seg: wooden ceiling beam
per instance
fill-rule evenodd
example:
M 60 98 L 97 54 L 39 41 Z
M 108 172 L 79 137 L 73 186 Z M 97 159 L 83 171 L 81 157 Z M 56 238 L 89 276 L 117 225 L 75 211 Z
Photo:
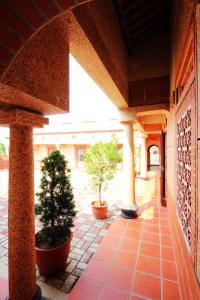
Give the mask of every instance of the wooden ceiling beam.
M 158 34 L 161 29 L 160 29 L 157 31 L 154 30 L 157 29 L 158 29 L 156 25 L 156 28 L 152 29 L 152 31 L 147 32 L 140 37 L 134 40 L 132 40 L 132 41 L 134 48 L 138 47 L 139 46 L 151 38 L 152 38 Z
M 125 13 L 125 10 L 124 13 L 127 23 L 134 21 L 132 22 L 137 22 L 141 19 L 145 18 L 151 12 L 159 7 L 163 7 L 165 5 L 161 3 L 160 4 L 160 0 L 153 0 L 155 1 L 150 1 L 145 4 L 146 5 L 137 9 L 133 12 L 130 14 Z
M 130 22 L 128 28 L 129 26 L 129 31 L 131 32 L 138 29 L 139 28 L 140 28 L 152 21 L 153 18 L 153 20 L 157 17 L 161 15 L 164 16 L 164 7 L 158 7 L 158 9 L 154 10 L 150 13 L 144 18 L 142 19 L 140 19 L 136 22 Z M 127 21 L 128 23 L 128 20 Z
M 132 32 L 130 32 L 130 36 L 132 40 L 134 40 L 143 35 L 144 34 L 149 33 L 147 32 L 151 33 L 155 32 L 153 31 L 157 32 L 164 28 L 163 19 L 161 18 L 157 18 L 159 19 L 156 19 L 150 23 L 143 27 L 142 27 L 134 33 Z

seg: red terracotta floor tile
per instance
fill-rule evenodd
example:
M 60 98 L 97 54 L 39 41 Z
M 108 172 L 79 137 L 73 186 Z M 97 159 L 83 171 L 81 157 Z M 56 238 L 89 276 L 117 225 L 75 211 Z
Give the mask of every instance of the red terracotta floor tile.
M 133 239 L 140 240 L 141 235 L 141 231 L 133 229 L 126 229 L 124 233 L 124 237 L 127 238 Z
M 159 234 L 159 226 L 158 225 L 154 225 L 145 223 L 143 226 L 143 231 L 148 232 Z
M 97 259 L 102 260 L 106 262 L 110 262 L 113 261 L 116 253 L 116 250 L 113 248 L 111 248 L 103 246 L 99 246 L 94 254 L 94 256 L 93 257 Z
M 104 286 L 104 287 L 100 294 L 98 298 L 98 300 L 128 300 L 129 298 L 129 293 L 126 291 L 121 290 L 114 288 L 110 286 Z
M 136 253 L 130 252 L 128 252 L 124 250 L 118 250 L 114 259 L 114 261 L 113 263 L 122 267 L 133 270 L 135 268 L 136 264 L 136 260 L 137 256 Z
M 154 257 L 159 258 L 160 256 L 160 246 L 155 244 L 149 243 L 141 242 L 139 251 L 140 253 L 141 254 Z
M 163 235 L 170 235 L 171 234 L 170 231 L 170 227 L 168 226 L 160 226 L 162 236 Z
M 112 235 L 111 233 L 107 233 L 106 236 L 105 235 L 101 242 L 101 245 L 109 247 L 116 248 L 119 246 L 120 241 L 120 237 L 118 236 Z
M 179 287 L 177 283 L 171 281 L 163 280 L 163 300 L 170 300 L 174 299 L 175 300 L 179 300 L 181 299 L 180 294 L 180 292 Z
M 132 281 L 134 272 L 131 271 L 114 265 L 106 281 L 107 284 L 118 288 L 121 289 L 130 291 L 131 289 Z
M 163 278 L 168 279 L 175 281 L 179 280 L 178 279 L 177 275 L 176 264 L 172 262 L 164 261 L 162 263 L 162 269 L 163 275 L 162 273 Z
M 126 226 L 128 221 L 126 221 L 128 220 L 121 217 L 117 217 L 119 218 L 116 218 L 115 222 L 115 226 L 120 226 L 125 227 Z
M 85 277 L 81 277 L 76 284 L 75 288 L 74 288 L 70 294 L 68 299 L 71 300 L 92 300 L 96 299 L 101 289 L 102 285 L 99 283 L 95 281 L 89 279 Z
M 133 292 L 137 293 L 136 294 L 156 300 L 161 299 L 160 286 L 160 279 L 155 277 L 150 276 L 142 273 L 136 272 L 135 275 L 133 288 Z
M 162 235 L 161 236 L 161 243 L 162 245 L 172 247 L 173 245 L 172 239 L 171 236 L 164 235 L 166 236 Z
M 139 244 L 139 241 L 137 240 L 125 238 L 123 238 L 120 245 L 120 249 L 132 252 L 137 252 Z
M 132 295 L 130 299 L 131 300 L 142 300 L 146 298 L 144 298 L 136 295 Z
M 159 218 L 154 217 L 156 218 L 150 218 L 146 217 L 144 220 L 144 224 L 148 224 L 157 225 L 159 224 Z
M 119 226 L 115 225 L 115 223 L 111 225 L 108 231 L 108 233 L 113 235 L 114 237 L 114 235 L 117 236 L 121 236 L 123 234 L 124 230 L 125 227 L 121 226 Z
M 160 225 L 163 226 L 169 226 L 169 222 L 168 219 L 165 219 L 161 218 L 160 221 Z
M 83 272 L 82 274 L 87 277 L 96 281 L 101 282 L 103 283 L 105 280 L 110 269 L 111 269 L 111 265 L 110 264 L 103 261 L 98 260 L 93 258 L 90 262 L 87 267 Z
M 163 208 L 163 210 L 161 207 L 160 212 L 160 218 L 164 218 L 168 219 L 169 218 L 168 211 Z
M 144 223 L 133 220 L 129 220 L 127 227 L 128 229 L 132 229 L 141 230 L 143 226 L 143 224 Z
M 143 232 L 142 235 L 142 241 L 147 242 L 153 243 L 156 244 L 160 244 L 160 236 L 157 234 L 152 233 L 148 232 Z
M 137 267 L 137 271 L 148 273 L 152 275 L 160 276 L 160 259 L 155 258 L 147 256 L 140 255 L 138 256 Z
M 168 247 L 162 246 L 161 251 L 162 249 L 162 259 L 165 260 L 171 261 L 175 261 L 175 258 L 174 251 L 172 247 Z

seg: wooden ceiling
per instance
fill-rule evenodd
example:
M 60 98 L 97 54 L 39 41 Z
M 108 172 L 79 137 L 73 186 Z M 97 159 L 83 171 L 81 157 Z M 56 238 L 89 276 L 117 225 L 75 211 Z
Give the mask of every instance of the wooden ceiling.
M 134 49 L 153 37 L 160 33 L 167 34 L 169 30 L 169 16 L 170 0 L 112 0 L 119 20 L 119 22 L 129 56 L 132 56 L 134 53 Z
M 19 50 L 37 30 L 51 19 L 61 12 L 65 11 L 68 7 L 70 3 L 78 4 L 77 0 L 70 1 L 66 0 L 0 0 L 0 77 L 3 75 L 8 66 Z M 167 32 L 168 28 L 168 22 L 169 0 L 113 0 L 114 5 L 116 10 L 128 53 L 130 56 L 134 53 L 134 49 L 140 45 L 145 41 L 160 32 Z

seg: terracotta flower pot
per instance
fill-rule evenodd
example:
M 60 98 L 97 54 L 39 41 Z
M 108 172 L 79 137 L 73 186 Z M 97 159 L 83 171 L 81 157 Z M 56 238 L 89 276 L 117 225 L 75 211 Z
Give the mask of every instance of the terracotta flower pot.
M 103 219 L 107 217 L 108 209 L 108 205 L 106 201 L 104 201 L 102 206 L 99 205 L 99 201 L 94 201 L 91 203 L 92 211 L 92 212 L 95 218 L 98 219 Z
M 41 274 L 47 276 L 54 274 L 64 269 L 66 265 L 67 260 L 70 249 L 71 238 L 69 238 L 65 243 L 55 248 L 47 249 L 43 249 L 36 247 L 36 263 L 39 269 L 40 273 Z

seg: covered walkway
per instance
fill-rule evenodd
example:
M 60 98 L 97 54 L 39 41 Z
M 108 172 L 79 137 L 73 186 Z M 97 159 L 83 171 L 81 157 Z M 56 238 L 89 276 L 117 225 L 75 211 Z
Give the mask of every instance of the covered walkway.
M 93 257 L 69 296 L 69 300 L 92 300 L 97 299 L 108 300 L 113 299 L 117 300 L 156 299 L 182 299 L 179 283 L 173 238 L 167 208 L 160 205 L 159 190 L 159 174 L 156 172 L 150 172 L 151 177 L 150 180 L 138 180 L 136 187 L 137 202 L 140 206 L 139 218 L 128 220 L 118 217 L 110 227 L 107 233 Z
M 69 296 L 66 295 L 66 299 L 74 300 L 79 299 L 83 300 L 106 299 L 124 300 L 147 299 L 182 299 L 180 290 L 178 273 L 172 234 L 167 208 L 160 205 L 159 187 L 160 175 L 159 171 L 148 172 L 149 180 L 138 179 L 136 182 L 136 199 L 139 206 L 139 218 L 131 220 L 122 219 L 119 215 L 109 228 L 106 235 L 102 240 L 100 244 L 85 270 L 82 273 L 80 278 Z M 8 293 L 8 286 L 5 274 L 0 279 L 0 300 L 3 300 Z M 43 290 L 44 295 L 46 290 Z

